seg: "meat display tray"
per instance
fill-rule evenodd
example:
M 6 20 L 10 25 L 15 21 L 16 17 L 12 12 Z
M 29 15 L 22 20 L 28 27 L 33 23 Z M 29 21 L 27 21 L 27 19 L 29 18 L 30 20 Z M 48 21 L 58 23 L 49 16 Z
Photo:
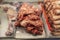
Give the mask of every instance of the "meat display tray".
M 13 37 L 13 35 L 11 36 L 7 36 L 5 35 L 8 28 L 8 26 L 9 22 L 8 24 L 7 14 L 4 12 L 3 11 L 0 7 L 0 17 L 1 21 L 0 30 L 0 35 L 1 39 L 3 37 Z
M 49 23 L 47 15 L 45 10 L 42 11 L 44 11 L 43 14 L 43 18 L 45 26 L 45 30 L 47 35 L 47 38 L 60 38 L 60 36 L 56 36 L 52 35 L 50 29 L 51 29 L 51 25 Z
M 37 36 L 30 34 L 26 32 L 24 32 L 26 31 L 22 28 L 15 29 L 14 27 L 14 33 L 12 36 L 6 36 L 5 34 L 8 29 L 9 23 L 7 16 L 7 14 L 5 12 L 1 11 L 1 16 L 0 14 L 1 20 L 1 24 L 0 33 L 0 37 L 10 37 L 15 38 L 28 39 L 34 39 L 41 38 L 45 38 L 46 37 L 44 27 L 43 28 L 43 34 L 41 35 L 37 35 Z M 12 21 L 13 28 L 14 26 L 14 24 Z M 34 5 L 35 5 L 35 4 L 34 3 Z M 36 4 L 36 6 L 37 6 L 37 5 Z M 42 18 L 41 17 L 41 19 L 42 19 Z
M 43 27 L 43 34 L 42 35 L 36 35 L 36 36 L 28 33 L 24 30 L 24 28 L 19 28 L 18 26 L 16 30 L 16 35 L 15 35 L 15 38 L 21 38 L 21 39 L 37 39 L 37 38 L 45 38 L 46 37 L 45 30 L 44 28 L 45 26 Z M 36 3 L 33 3 L 37 7 L 37 4 Z M 41 20 L 43 21 L 42 17 L 41 17 Z M 42 15 L 41 16 L 42 16 Z

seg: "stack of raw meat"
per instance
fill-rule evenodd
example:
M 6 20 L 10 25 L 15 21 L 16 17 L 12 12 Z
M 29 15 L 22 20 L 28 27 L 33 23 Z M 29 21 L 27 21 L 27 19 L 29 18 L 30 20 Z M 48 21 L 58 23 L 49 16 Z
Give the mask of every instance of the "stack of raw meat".
M 16 19 L 15 25 L 16 27 L 20 27 L 24 28 L 27 32 L 35 35 L 42 35 L 43 31 L 43 24 L 41 19 L 40 18 L 40 14 L 43 12 L 41 10 L 37 8 L 33 5 L 31 5 L 28 3 L 23 3 L 20 8 L 18 12 L 17 21 Z
M 51 30 L 51 34 L 54 35 L 60 35 L 60 1 L 56 0 L 52 1 L 54 0 L 50 1 L 47 1 L 45 2 L 46 12 L 48 16 L 48 20 L 50 24 L 52 29 Z

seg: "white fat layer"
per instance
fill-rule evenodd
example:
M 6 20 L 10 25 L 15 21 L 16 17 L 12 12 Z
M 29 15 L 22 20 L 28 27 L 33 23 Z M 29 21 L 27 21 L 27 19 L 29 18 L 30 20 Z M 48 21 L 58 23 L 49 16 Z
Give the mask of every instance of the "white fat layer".
M 56 10 L 56 12 L 60 14 L 60 10 Z
M 52 21 L 56 24 L 60 24 L 60 20 L 56 20 L 58 21 Z
M 52 25 L 56 28 L 60 28 L 60 25 Z

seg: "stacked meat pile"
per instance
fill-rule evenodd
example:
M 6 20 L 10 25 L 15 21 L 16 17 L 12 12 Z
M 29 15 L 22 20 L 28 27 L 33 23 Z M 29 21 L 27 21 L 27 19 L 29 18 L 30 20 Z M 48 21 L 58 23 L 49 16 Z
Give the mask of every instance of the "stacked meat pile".
M 52 29 L 51 28 L 51 33 L 54 35 L 60 35 L 60 1 L 55 1 L 57 0 L 53 1 L 47 1 L 46 4 L 46 12 L 48 16 L 48 19 Z
M 27 3 L 23 3 L 18 12 L 17 20 L 16 20 L 15 24 L 16 28 L 17 26 L 22 27 L 28 32 L 32 34 L 37 35 L 37 34 L 40 35 L 43 33 L 43 24 L 41 19 L 40 18 L 41 10 L 32 5 L 31 5 Z

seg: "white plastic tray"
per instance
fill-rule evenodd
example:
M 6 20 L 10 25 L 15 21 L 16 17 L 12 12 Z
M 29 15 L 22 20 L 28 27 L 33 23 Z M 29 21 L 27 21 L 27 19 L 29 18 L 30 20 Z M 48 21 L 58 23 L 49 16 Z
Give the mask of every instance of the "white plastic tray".
M 53 36 L 50 31 L 46 22 L 44 15 L 43 14 L 43 18 L 45 26 L 46 38 L 60 38 L 60 36 Z
M 5 35 L 8 28 L 8 22 L 7 15 L 4 11 L 3 13 L 3 9 L 0 13 L 1 21 L 0 33 L 0 37 L 13 37 L 11 36 L 7 36 Z

